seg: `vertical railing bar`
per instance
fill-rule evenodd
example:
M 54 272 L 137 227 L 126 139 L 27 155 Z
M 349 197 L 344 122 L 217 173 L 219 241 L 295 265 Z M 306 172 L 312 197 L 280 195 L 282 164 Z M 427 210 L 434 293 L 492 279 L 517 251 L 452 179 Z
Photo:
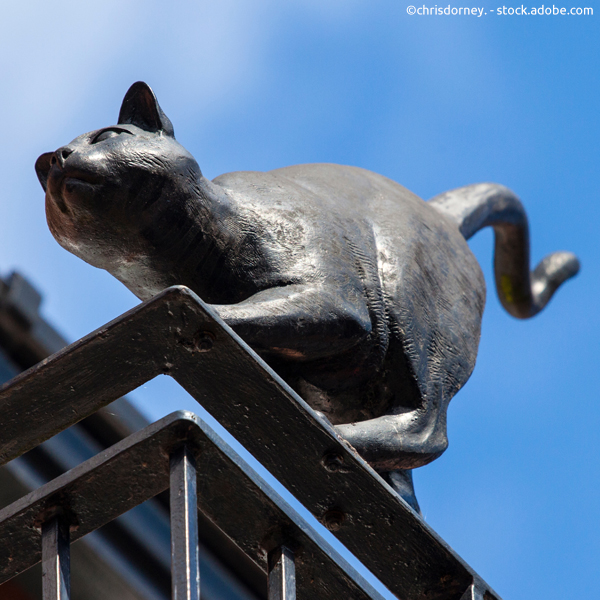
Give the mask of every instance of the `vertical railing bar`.
M 70 600 L 70 534 L 68 521 L 61 514 L 52 518 L 42 524 L 42 592 L 43 600 Z
M 181 446 L 172 453 L 170 459 L 170 503 L 171 525 L 171 554 L 172 600 L 200 600 L 199 550 L 198 545 L 197 497 L 196 488 L 196 467 L 194 458 L 188 446 Z
M 268 600 L 296 600 L 296 583 L 295 560 L 293 552 L 285 546 L 280 546 L 270 553 L 268 559 Z
M 478 578 L 474 576 L 474 581 L 467 589 L 464 593 L 460 600 L 484 600 L 486 587 L 484 582 Z

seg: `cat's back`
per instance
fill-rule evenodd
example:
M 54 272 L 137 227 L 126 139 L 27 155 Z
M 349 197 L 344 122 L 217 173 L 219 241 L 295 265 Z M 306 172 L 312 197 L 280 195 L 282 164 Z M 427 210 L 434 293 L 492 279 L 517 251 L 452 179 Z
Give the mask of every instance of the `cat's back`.
M 271 171 L 269 173 L 288 180 L 317 196 L 326 200 L 328 208 L 347 216 L 357 214 L 379 221 L 378 215 L 390 212 L 396 214 L 400 211 L 419 211 L 425 203 L 413 193 L 398 183 L 374 172 L 358 167 L 324 163 L 289 166 Z

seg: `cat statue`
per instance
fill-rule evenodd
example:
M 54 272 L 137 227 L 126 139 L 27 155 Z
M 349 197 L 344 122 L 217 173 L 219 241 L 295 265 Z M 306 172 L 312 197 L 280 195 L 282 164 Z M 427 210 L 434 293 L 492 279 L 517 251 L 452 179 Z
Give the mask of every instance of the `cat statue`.
M 556 289 L 580 269 L 576 256 L 563 251 L 546 256 L 530 274 L 527 218 L 519 200 L 509 189 L 495 184 L 476 184 L 446 192 L 426 202 L 394 181 L 361 168 L 328 164 L 297 165 L 266 172 L 233 172 L 207 181 L 194 158 L 175 140 L 173 128 L 149 86 L 139 81 L 126 92 L 116 125 L 84 134 L 67 145 L 38 157 L 35 170 L 45 191 L 47 221 L 52 234 L 63 247 L 90 264 L 109 271 L 143 301 L 174 284 L 186 285 L 199 295 L 386 479 L 409 504 L 418 511 L 410 470 L 438 458 L 447 447 L 446 416 L 449 401 L 469 378 L 476 360 L 485 295 L 485 279 L 465 240 L 485 226 L 495 227 L 495 284 L 504 309 L 517 318 L 530 318 L 544 307 Z

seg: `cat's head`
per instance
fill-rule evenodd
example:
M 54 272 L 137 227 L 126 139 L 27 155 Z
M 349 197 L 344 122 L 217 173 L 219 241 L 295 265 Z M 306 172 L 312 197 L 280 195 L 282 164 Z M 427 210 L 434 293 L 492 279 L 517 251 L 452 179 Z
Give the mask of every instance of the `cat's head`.
M 137 269 L 152 260 L 154 230 L 159 219 L 167 227 L 169 205 L 181 201 L 187 188 L 202 175 L 193 157 L 175 140 L 172 124 L 161 109 L 151 88 L 143 82 L 137 82 L 128 90 L 121 107 L 117 124 L 84 134 L 58 150 L 40 155 L 35 166 L 38 177 L 46 193 L 46 212 L 48 225 L 53 235 L 62 246 L 94 266 L 106 269 L 126 283 L 128 269 Z

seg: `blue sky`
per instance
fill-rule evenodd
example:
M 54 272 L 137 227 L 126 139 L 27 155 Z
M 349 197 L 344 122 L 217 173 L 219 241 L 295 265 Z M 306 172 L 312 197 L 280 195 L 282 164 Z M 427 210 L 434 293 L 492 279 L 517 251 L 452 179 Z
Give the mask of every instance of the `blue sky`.
M 303 162 L 329 162 L 356 165 L 382 173 L 426 198 L 451 188 L 480 181 L 494 181 L 512 188 L 523 200 L 530 218 L 533 261 L 562 248 L 577 253 L 583 264 L 581 275 L 561 289 L 545 311 L 530 321 L 516 321 L 501 310 L 492 286 L 492 234 L 482 231 L 471 242 L 488 280 L 488 299 L 478 362 L 472 378 L 451 403 L 449 411 L 449 449 L 441 459 L 415 473 L 417 492 L 426 520 L 506 599 L 595 597 L 600 586 L 600 451 L 597 442 L 600 425 L 599 370 L 596 365 L 600 319 L 595 308 L 599 290 L 599 193 L 599 16 L 500 16 L 490 12 L 503 4 L 480 3 L 488 13 L 482 17 L 408 16 L 409 1 L 322 0 L 187 2 L 172 3 L 126 0 L 85 3 L 5 3 L 0 9 L 0 69 L 4 143 L 0 146 L 2 193 L 0 204 L 0 274 L 18 269 L 45 293 L 44 315 L 74 341 L 138 302 L 119 282 L 68 254 L 53 240 L 45 224 L 43 193 L 32 170 L 37 155 L 61 146 L 83 132 L 115 123 L 124 92 L 137 79 L 149 82 L 174 125 L 178 140 L 193 153 L 208 178 L 233 170 L 264 170 Z M 167 380 L 152 383 L 132 396 L 151 419 L 193 404 Z

